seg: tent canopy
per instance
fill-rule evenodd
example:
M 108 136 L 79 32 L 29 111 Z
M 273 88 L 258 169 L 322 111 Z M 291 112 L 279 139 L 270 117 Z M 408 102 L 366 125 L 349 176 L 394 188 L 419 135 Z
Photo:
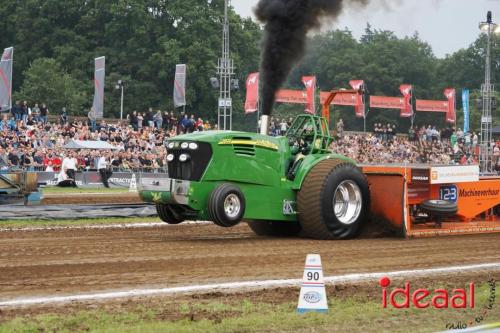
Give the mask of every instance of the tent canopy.
M 106 142 L 102 141 L 90 141 L 76 140 L 72 140 L 62 147 L 68 149 L 104 149 L 113 150 L 120 149 Z
M 500 135 L 500 125 L 493 127 L 492 132 L 493 135 Z

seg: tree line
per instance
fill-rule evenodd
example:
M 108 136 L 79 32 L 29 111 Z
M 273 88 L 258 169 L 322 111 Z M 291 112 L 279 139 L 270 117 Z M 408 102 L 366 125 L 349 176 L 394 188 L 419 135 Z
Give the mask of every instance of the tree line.
M 2 47 L 15 46 L 14 67 L 13 98 L 47 103 L 52 111 L 58 112 L 65 105 L 71 114 L 85 115 L 93 100 L 93 58 L 106 55 L 105 116 L 118 116 L 120 111 L 120 93 L 114 88 L 118 79 L 125 82 L 125 113 L 146 110 L 149 106 L 167 111 L 173 111 L 172 95 L 175 65 L 179 63 L 187 63 L 187 112 L 216 121 L 218 92 L 210 84 L 210 78 L 216 75 L 217 60 L 221 55 L 223 0 L 122 0 L 118 1 L 82 0 L 4 0 L 0 9 L 0 30 L 2 34 Z M 461 107 L 460 98 L 461 88 L 471 88 L 473 100 L 478 97 L 478 91 L 484 79 L 484 59 L 486 39 L 483 34 L 472 44 L 442 59 L 435 56 L 430 45 L 417 35 L 400 38 L 390 31 L 378 30 L 367 25 L 364 35 L 358 40 L 347 30 L 337 30 L 315 35 L 309 38 L 307 54 L 290 75 L 286 87 L 302 89 L 300 77 L 304 75 L 317 75 L 319 87 L 323 90 L 346 87 L 350 79 L 364 79 L 372 95 L 399 96 L 399 84 L 412 83 L 417 98 L 444 99 L 442 92 L 445 87 L 457 87 L 457 107 Z M 231 9 L 229 13 L 230 21 L 231 56 L 234 60 L 241 89 L 233 93 L 233 104 L 235 128 L 252 130 L 254 115 L 243 115 L 244 83 L 248 74 L 258 70 L 262 28 L 249 18 L 242 18 Z M 397 110 L 372 110 L 367 117 L 369 127 L 375 122 L 399 123 L 403 127 L 408 126 L 409 120 L 399 119 Z M 500 39 L 494 38 L 492 46 L 492 82 L 500 82 Z M 343 117 L 346 128 L 361 129 L 363 124 L 347 109 L 335 108 L 334 118 Z M 419 113 L 415 122 L 444 125 L 444 119 L 435 114 Z M 276 108 L 276 116 L 288 116 L 300 111 L 301 107 L 281 105 Z M 472 104 L 472 127 L 480 127 L 477 112 Z

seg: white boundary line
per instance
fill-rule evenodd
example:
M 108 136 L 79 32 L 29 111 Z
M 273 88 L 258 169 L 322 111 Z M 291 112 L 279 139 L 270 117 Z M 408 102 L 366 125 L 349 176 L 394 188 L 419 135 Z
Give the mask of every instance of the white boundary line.
M 165 295 L 179 293 L 200 293 L 217 290 L 224 291 L 233 291 L 246 288 L 256 289 L 273 288 L 288 286 L 299 286 L 302 281 L 301 279 L 285 279 L 281 280 L 274 280 L 252 281 L 224 283 L 216 284 L 198 285 L 153 289 L 133 289 L 128 291 L 87 294 L 81 294 L 62 296 L 31 298 L 20 298 L 4 301 L 0 301 L 0 307 L 12 307 L 42 304 L 64 303 L 68 302 L 112 299 L 156 295 Z M 488 269 L 489 270 L 500 270 L 500 262 L 471 265 L 444 267 L 425 269 L 395 271 L 389 272 L 365 273 L 358 273 L 326 277 L 324 279 L 325 283 L 352 283 L 376 279 L 386 276 L 388 277 L 421 276 L 437 275 L 446 273 L 472 271 Z
M 149 223 L 121 223 L 112 224 L 96 225 L 88 224 L 90 225 L 72 226 L 67 226 L 61 225 L 49 226 L 17 228 L 0 228 L 0 232 L 23 231 L 44 231 L 67 230 L 74 230 L 97 229 L 123 229 L 144 228 L 163 227 L 174 226 L 163 222 L 153 222 Z M 210 224 L 213 222 L 205 221 L 189 221 L 187 222 L 183 222 L 182 225 L 203 224 Z M 57 222 L 57 219 L 52 221 Z M 1 220 L 0 223 L 1 226 Z

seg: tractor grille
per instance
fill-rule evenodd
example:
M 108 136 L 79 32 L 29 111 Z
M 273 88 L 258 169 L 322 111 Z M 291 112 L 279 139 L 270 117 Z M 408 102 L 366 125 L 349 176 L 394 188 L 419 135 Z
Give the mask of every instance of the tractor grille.
M 174 148 L 168 150 L 168 154 L 173 154 L 174 158 L 173 161 L 167 163 L 168 167 L 168 172 L 169 178 L 193 181 L 199 181 L 203 175 L 212 155 L 212 150 L 210 144 L 197 142 L 198 146 L 197 150 Z M 181 154 L 186 154 L 190 156 L 189 160 L 185 162 L 180 162 L 179 158 Z
M 255 147 L 250 145 L 233 144 L 234 153 L 238 155 L 255 156 Z

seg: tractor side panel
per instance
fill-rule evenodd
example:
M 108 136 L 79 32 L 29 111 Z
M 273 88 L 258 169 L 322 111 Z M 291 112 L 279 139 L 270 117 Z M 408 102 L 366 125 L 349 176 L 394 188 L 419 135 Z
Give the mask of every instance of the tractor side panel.
M 234 147 L 230 145 L 225 145 L 214 148 L 214 154 L 212 159 L 202 180 L 207 182 L 214 181 L 224 181 L 254 184 L 279 187 L 284 166 L 282 154 L 277 151 L 260 147 Z

